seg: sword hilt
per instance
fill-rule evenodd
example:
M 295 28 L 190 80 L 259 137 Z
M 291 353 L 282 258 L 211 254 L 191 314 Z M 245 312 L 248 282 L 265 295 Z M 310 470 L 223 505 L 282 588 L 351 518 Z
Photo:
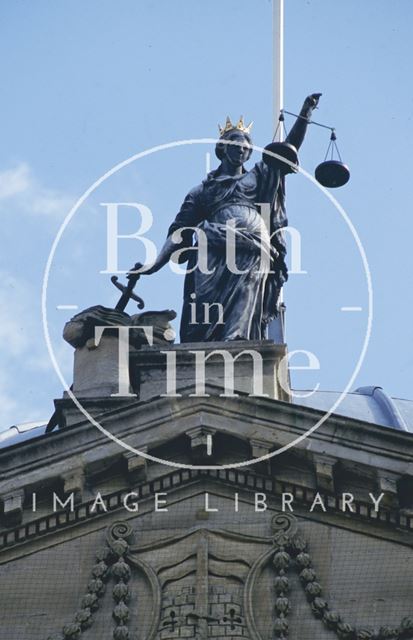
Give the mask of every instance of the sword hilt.
M 133 274 L 132 279 L 130 276 L 129 281 L 127 287 L 118 281 L 118 277 L 114 275 L 111 277 L 111 281 L 117 289 L 122 292 L 122 296 L 119 302 L 125 302 L 124 307 L 126 306 L 127 302 L 131 299 L 137 302 L 138 309 L 143 309 L 145 305 L 143 299 L 139 296 L 133 292 L 133 288 L 139 278 L 139 274 Z

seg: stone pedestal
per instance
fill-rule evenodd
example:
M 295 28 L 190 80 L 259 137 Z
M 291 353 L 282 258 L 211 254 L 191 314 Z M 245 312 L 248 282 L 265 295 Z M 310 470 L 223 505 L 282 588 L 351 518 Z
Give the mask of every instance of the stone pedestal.
M 64 326 L 63 338 L 75 348 L 73 392 L 79 399 L 91 398 L 96 399 L 110 396 L 115 397 L 127 397 L 135 395 L 130 385 L 129 362 L 133 351 L 149 341 L 151 344 L 166 345 L 173 341 L 175 335 L 169 322 L 177 316 L 174 310 L 150 311 L 130 316 L 125 312 L 97 305 L 79 312 Z
M 64 338 L 75 348 L 73 392 L 78 399 L 127 398 L 137 395 L 141 401 L 160 396 L 179 397 L 185 395 L 207 398 L 206 386 L 215 385 L 218 395 L 235 398 L 240 392 L 254 396 L 286 401 L 290 401 L 290 389 L 286 345 L 267 340 L 263 341 L 245 341 L 172 344 L 173 338 L 169 321 L 176 316 L 175 311 L 167 310 L 139 314 L 134 316 L 98 305 L 81 311 L 65 325 Z
M 123 390 L 122 396 L 134 395 L 129 383 L 129 367 L 127 359 L 119 356 L 119 341 L 116 335 L 103 335 L 97 348 L 93 339 L 89 340 L 86 345 L 75 350 L 74 362 L 73 392 L 77 398 L 92 398 L 105 397 L 113 395 L 118 396 L 119 389 Z
M 161 347 L 144 347 L 132 354 L 131 371 L 136 385 L 140 400 L 145 400 L 160 395 L 179 397 L 185 395 L 200 397 L 209 395 L 205 390 L 205 385 L 216 385 L 218 396 L 233 397 L 240 392 L 259 397 L 290 401 L 289 383 L 286 358 L 287 350 L 286 345 L 275 344 L 269 341 L 251 341 L 191 343 Z

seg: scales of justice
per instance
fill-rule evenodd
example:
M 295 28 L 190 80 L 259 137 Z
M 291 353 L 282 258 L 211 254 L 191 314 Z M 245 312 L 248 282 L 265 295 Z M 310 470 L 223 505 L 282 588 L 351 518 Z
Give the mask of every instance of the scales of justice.
M 283 109 L 283 89 L 282 21 L 276 9 L 283 4 L 274 2 L 274 52 L 275 68 L 274 94 L 275 132 L 272 141 L 265 147 L 260 160 L 249 171 L 244 166 L 252 154 L 251 122 L 247 125 L 242 116 L 234 122 L 228 117 L 219 132 L 214 151 L 219 164 L 203 181 L 188 192 L 175 219 L 171 221 L 164 244 L 153 264 L 136 263 L 127 275 L 127 284 L 122 284 L 114 274 L 110 280 L 122 293 L 114 309 L 98 305 L 78 313 L 65 326 L 63 338 L 76 349 L 73 394 L 81 398 L 103 395 L 127 396 L 135 394 L 141 399 L 152 397 L 154 393 L 176 395 L 176 379 L 182 378 L 180 386 L 195 377 L 196 395 L 205 394 L 205 382 L 221 380 L 230 396 L 231 387 L 282 400 L 290 400 L 287 352 L 284 335 L 284 304 L 282 298 L 283 287 L 288 278 L 285 231 L 288 226 L 285 189 L 287 174 L 298 172 L 298 153 L 310 124 L 330 130 L 330 140 L 324 160 L 315 169 L 315 179 L 325 188 L 337 188 L 347 183 L 350 176 L 349 168 L 343 163 L 337 146 L 335 129 L 312 119 L 322 93 L 312 93 L 306 97 L 298 114 Z M 174 310 L 146 311 L 130 315 L 125 310 L 130 301 L 136 301 L 141 312 L 145 301 L 133 290 L 141 277 L 149 277 L 172 260 L 187 264 L 180 327 L 180 343 L 173 354 L 158 349 L 173 346 L 175 334 L 169 322 L 177 316 Z M 242 350 L 253 358 L 252 366 L 231 382 L 226 357 L 243 359 Z M 223 373 L 208 361 L 209 374 L 205 374 L 204 365 L 212 350 L 225 358 Z M 186 364 L 176 370 L 176 359 L 188 359 L 188 354 L 195 355 L 194 371 L 189 375 Z M 257 386 L 256 353 L 264 364 L 263 382 Z M 288 134 L 285 129 L 285 115 L 296 118 Z M 284 382 L 274 382 L 274 370 L 278 367 Z M 118 370 L 114 371 L 113 360 L 118 360 Z M 196 377 L 201 363 L 201 381 Z M 173 364 L 172 381 L 168 377 Z

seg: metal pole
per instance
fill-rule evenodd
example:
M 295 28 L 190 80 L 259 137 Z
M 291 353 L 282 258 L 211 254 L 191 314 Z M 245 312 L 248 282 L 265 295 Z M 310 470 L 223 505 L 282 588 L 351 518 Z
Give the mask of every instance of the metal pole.
M 273 131 L 275 131 L 279 121 L 280 112 L 284 105 L 284 0 L 273 0 Z M 278 140 L 283 141 L 283 130 L 280 126 L 278 134 Z
M 275 131 L 279 122 L 279 118 L 280 112 L 284 105 L 284 0 L 273 0 L 272 4 L 273 16 L 272 15 L 273 40 L 273 133 Z M 268 328 L 268 337 L 276 343 L 285 343 L 285 325 L 283 295 L 283 291 L 281 288 L 278 304 L 279 314 L 277 318 L 271 322 Z M 284 137 L 284 130 L 281 125 L 278 130 L 277 139 L 281 142 Z

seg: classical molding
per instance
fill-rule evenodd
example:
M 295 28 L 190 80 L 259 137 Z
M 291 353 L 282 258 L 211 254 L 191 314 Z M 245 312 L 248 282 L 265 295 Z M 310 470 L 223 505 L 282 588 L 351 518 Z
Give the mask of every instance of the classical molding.
M 377 484 L 379 492 L 384 493 L 384 503 L 390 507 L 399 507 L 399 495 L 398 484 L 401 477 L 400 474 L 394 473 L 388 470 L 382 470 L 378 469 L 376 473 Z
M 85 471 L 83 465 L 81 465 L 73 469 L 71 469 L 66 472 L 62 473 L 61 478 L 63 481 L 63 490 L 65 494 L 74 494 L 74 500 L 77 504 L 82 502 L 84 486 L 85 482 Z
M 87 400 L 84 405 L 93 415 L 97 415 L 105 428 L 132 447 L 139 450 L 146 446 L 149 451 L 155 446 L 164 445 L 171 439 L 171 432 L 176 437 L 199 425 L 199 417 L 201 413 L 205 427 L 214 429 L 223 434 L 243 439 L 249 443 L 250 438 L 269 442 L 275 449 L 290 443 L 296 438 L 300 437 L 322 417 L 322 412 L 265 398 L 253 398 L 243 395 L 235 399 L 218 397 L 217 390 L 211 384 L 207 388 L 208 398 L 156 398 L 147 403 L 130 399 Z M 118 445 L 110 441 L 85 419 L 68 398 L 56 401 L 56 405 L 63 414 L 68 427 L 18 445 L 18 452 L 14 446 L 0 451 L 0 464 L 2 468 L 4 492 L 21 488 L 22 478 L 26 485 L 60 476 L 71 463 L 81 456 L 87 468 L 99 458 L 121 456 Z M 303 440 L 296 448 L 311 455 L 319 454 L 332 457 L 359 465 L 405 475 L 413 475 L 413 439 L 412 434 L 370 424 L 332 414 L 309 438 Z
M 131 483 L 141 482 L 146 480 L 147 478 L 148 460 L 145 458 L 134 453 L 135 452 L 127 451 L 122 455 L 127 464 L 127 469 L 128 477 Z M 148 453 L 148 447 L 145 446 L 140 449 L 143 453 Z
M 335 493 L 335 479 L 334 472 L 337 462 L 337 458 L 323 454 L 314 454 L 313 457 L 314 468 L 315 470 L 317 487 L 322 491 L 329 493 Z
M 92 414 L 97 416 L 105 428 L 133 448 L 155 454 L 159 445 L 164 452 L 171 439 L 192 434 L 192 462 L 206 464 L 211 458 L 196 459 L 196 449 L 206 455 L 206 445 L 196 445 L 199 435 L 216 432 L 216 437 L 237 438 L 244 449 L 242 455 L 247 458 L 247 446 L 253 446 L 253 455 L 279 447 L 303 433 L 310 418 L 314 419 L 318 414 L 311 410 L 263 398 L 257 399 L 241 396 L 235 400 L 212 395 L 208 398 L 160 398 L 147 403 L 114 399 L 107 402 L 92 400 L 89 408 Z M 99 489 L 99 475 L 104 468 L 122 461 L 124 477 L 118 480 L 128 488 L 147 480 L 147 462 L 134 454 L 128 455 L 89 423 L 83 422 L 39 438 L 0 451 L 0 464 L 2 468 L 2 492 L 13 495 L 23 490 L 28 499 L 41 486 L 49 486 L 51 492 L 55 481 L 64 478 L 65 494 L 70 495 L 71 485 L 77 508 L 83 505 L 82 492 L 82 471 L 67 472 L 68 467 L 77 468 L 81 459 L 89 486 L 95 491 Z M 413 476 L 413 435 L 330 415 L 329 420 L 295 448 L 295 453 L 313 465 L 314 475 L 308 485 L 315 487 L 321 492 L 334 495 L 334 460 L 347 461 L 347 468 L 355 463 L 362 472 L 373 476 L 379 469 L 381 481 L 387 483 L 382 505 L 392 510 L 387 528 L 396 526 L 396 522 L 404 517 L 408 523 L 413 514 L 410 507 L 403 504 L 404 513 L 398 511 L 397 495 L 391 492 L 388 480 L 396 474 L 402 477 Z M 27 513 L 19 507 L 10 509 L 8 517 L 2 517 L 2 524 L 16 531 L 0 533 L 0 547 L 31 539 L 77 522 L 81 519 L 76 513 L 58 515 L 63 524 L 57 526 L 57 514 L 51 514 L 40 523 L 36 520 L 27 521 L 35 516 L 27 505 Z M 253 473 L 265 475 L 269 472 L 269 463 L 248 466 Z M 75 411 L 73 403 L 66 399 L 57 403 L 64 412 Z M 150 468 L 152 478 L 164 470 L 153 464 Z M 357 517 L 366 522 L 373 522 L 373 517 L 362 515 Z M 274 458 L 271 466 L 276 471 L 278 459 Z M 345 477 L 341 477 L 340 486 L 346 486 Z M 225 457 L 218 461 L 225 465 Z M 212 393 L 213 389 L 207 386 L 207 391 Z M 307 479 L 297 480 L 307 484 Z M 213 446 L 213 454 L 219 449 Z
M 198 426 L 187 430 L 185 434 L 189 437 L 190 441 L 191 450 L 193 458 L 199 462 L 207 460 L 209 455 L 208 449 L 209 439 L 211 437 L 216 433 L 216 429 L 210 427 Z
M 264 492 L 279 504 L 283 494 L 291 494 L 294 499 L 294 507 L 308 518 L 317 519 L 317 514 L 310 513 L 309 510 L 318 492 L 309 488 L 287 482 L 280 481 L 271 476 L 259 475 L 249 470 L 238 469 L 212 470 L 181 469 L 175 470 L 156 479 L 138 484 L 133 489 L 136 501 L 144 500 L 159 492 L 167 492 L 196 483 L 202 486 L 208 481 L 221 483 L 239 492 Z M 124 508 L 124 498 L 129 490 L 125 488 L 114 493 L 101 495 L 107 506 L 106 511 L 95 508 L 95 499 L 74 505 L 74 510 L 59 511 L 9 530 L 0 532 L 0 549 L 6 549 L 76 525 L 92 519 L 104 517 L 108 513 L 113 513 Z M 376 512 L 373 504 L 355 500 L 352 504 L 353 511 L 344 514 L 341 495 L 326 495 L 318 494 L 326 506 L 328 513 L 322 513 L 323 521 L 328 522 L 329 517 L 342 519 L 347 529 L 362 523 L 396 533 L 413 532 L 413 517 L 399 509 L 381 508 Z

